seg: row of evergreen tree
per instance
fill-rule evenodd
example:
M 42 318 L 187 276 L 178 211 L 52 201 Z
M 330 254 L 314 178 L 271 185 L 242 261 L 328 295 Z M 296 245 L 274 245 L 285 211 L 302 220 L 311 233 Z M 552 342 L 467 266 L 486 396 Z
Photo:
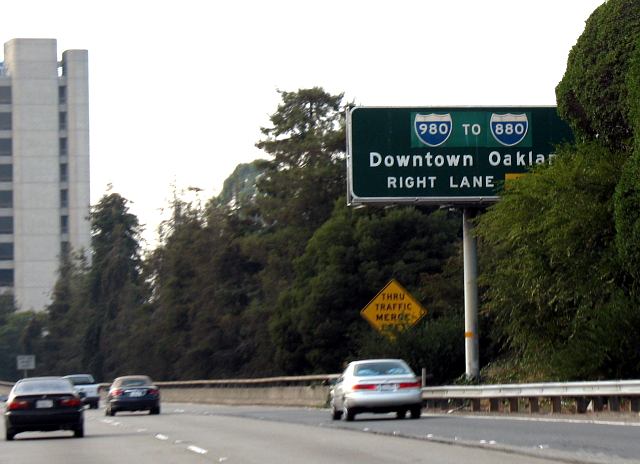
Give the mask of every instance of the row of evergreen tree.
M 257 145 L 269 158 L 238 167 L 225 183 L 222 193 L 203 205 L 174 198 L 171 218 L 161 226 L 159 246 L 143 255 L 140 246 L 140 227 L 125 198 L 110 191 L 92 209 L 92 261 L 72 256 L 64 257 L 50 307 L 43 314 L 15 313 L 10 296 L 0 301 L 0 379 L 16 379 L 15 354 L 36 354 L 39 375 L 89 371 L 102 381 L 126 373 L 146 373 L 159 380 L 237 377 L 338 372 L 345 361 L 362 356 L 402 356 L 416 369 L 426 367 L 432 384 L 455 382 L 464 371 L 464 337 L 460 211 L 416 206 L 349 208 L 345 198 L 345 102 L 343 97 L 315 88 L 281 93 L 282 100 Z M 569 57 L 567 70 L 556 90 L 560 114 L 570 123 L 577 139 L 574 145 L 559 147 L 555 163 L 538 167 L 504 192 L 501 201 L 477 216 L 481 280 L 481 360 L 483 380 L 512 381 L 629 378 L 640 375 L 640 156 L 640 72 L 640 0 L 609 0 L 594 12 Z M 427 308 L 428 314 L 418 325 L 390 340 L 371 329 L 359 312 L 391 278 L 396 278 Z

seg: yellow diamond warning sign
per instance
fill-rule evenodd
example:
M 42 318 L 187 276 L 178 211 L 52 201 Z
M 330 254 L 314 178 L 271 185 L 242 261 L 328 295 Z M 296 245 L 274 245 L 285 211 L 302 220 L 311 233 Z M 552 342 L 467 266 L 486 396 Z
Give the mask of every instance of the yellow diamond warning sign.
M 417 300 L 394 279 L 393 279 L 381 290 L 361 312 L 361 314 L 375 329 L 381 332 L 398 332 L 416 324 L 427 312 Z

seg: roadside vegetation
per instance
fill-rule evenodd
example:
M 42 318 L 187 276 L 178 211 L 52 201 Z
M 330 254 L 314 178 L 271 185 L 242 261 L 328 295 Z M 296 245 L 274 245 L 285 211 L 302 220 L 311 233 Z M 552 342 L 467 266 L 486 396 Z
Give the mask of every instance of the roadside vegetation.
M 92 209 L 92 262 L 71 255 L 63 258 L 51 306 L 43 314 L 15 313 L 11 300 L 0 300 L 0 379 L 16 380 L 15 354 L 36 354 L 39 374 L 90 372 L 104 382 L 122 374 L 145 373 L 159 380 L 247 377 L 339 372 L 346 360 L 364 357 L 403 357 L 415 368 L 426 368 L 432 384 L 452 383 L 464 372 L 464 315 L 460 211 L 416 206 L 351 208 L 346 205 L 344 113 L 349 102 L 318 87 L 281 93 L 281 101 L 257 144 L 266 158 L 238 166 L 219 195 L 202 205 L 174 197 L 171 218 L 161 226 L 159 246 L 146 253 L 141 252 L 139 220 L 128 211 L 128 200 L 110 191 Z M 481 361 L 483 381 L 512 381 L 638 378 L 640 368 L 640 146 L 640 45 L 640 0 L 609 0 L 594 12 L 569 57 L 565 76 L 556 89 L 559 111 L 577 135 L 575 145 L 558 147 L 557 161 L 515 181 L 497 204 L 481 212 L 477 219 L 481 280 Z M 392 341 L 373 331 L 359 312 L 392 277 L 398 280 L 428 309 L 428 316 Z

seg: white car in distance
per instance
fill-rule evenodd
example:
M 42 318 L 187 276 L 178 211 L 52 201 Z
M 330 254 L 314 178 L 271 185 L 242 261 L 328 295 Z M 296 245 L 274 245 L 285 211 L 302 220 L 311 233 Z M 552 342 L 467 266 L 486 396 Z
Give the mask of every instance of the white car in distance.
M 92 375 L 88 374 L 74 374 L 72 375 L 63 376 L 73 384 L 75 390 L 80 396 L 85 404 L 88 404 L 91 409 L 98 409 L 100 397 L 99 390 L 99 384 L 96 383 Z

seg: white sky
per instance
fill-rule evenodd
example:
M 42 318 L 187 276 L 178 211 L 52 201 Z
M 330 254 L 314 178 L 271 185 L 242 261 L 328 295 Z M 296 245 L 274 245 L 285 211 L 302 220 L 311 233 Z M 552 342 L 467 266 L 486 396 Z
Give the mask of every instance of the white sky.
M 113 183 L 114 190 L 133 202 L 131 209 L 146 226 L 145 239 L 152 245 L 156 237 L 156 230 L 176 184 L 178 191 L 197 186 L 203 202 L 218 192 L 237 164 L 265 156 L 254 147 L 280 100 L 277 89 L 290 91 L 319 85 L 332 93 L 344 92 L 347 99 L 366 106 L 555 105 L 554 89 L 564 73 L 568 53 L 583 30 L 586 19 L 603 0 L 321 0 L 219 1 L 111 0 L 103 3 L 86 0 L 21 0 L 3 4 L 2 43 L 14 38 L 57 38 L 59 54 L 68 49 L 88 49 L 90 70 L 91 200 L 94 205 Z

